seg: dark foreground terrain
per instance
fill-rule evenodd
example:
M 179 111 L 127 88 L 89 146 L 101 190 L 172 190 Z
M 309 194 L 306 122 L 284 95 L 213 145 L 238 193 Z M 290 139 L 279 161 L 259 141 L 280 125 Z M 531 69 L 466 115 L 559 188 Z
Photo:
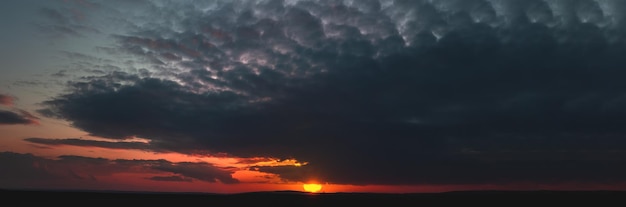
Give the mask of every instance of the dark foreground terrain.
M 501 206 L 563 206 L 573 204 L 577 206 L 626 206 L 626 192 L 606 191 L 566 191 L 533 191 L 529 192 L 513 191 L 503 192 L 497 191 L 458 192 L 415 194 L 384 194 L 362 193 L 326 193 L 314 194 L 298 192 L 263 192 L 236 194 L 169 193 L 108 192 L 64 191 L 40 191 L 0 190 L 2 202 L 13 204 L 7 206 L 33 206 L 41 204 L 46 205 L 73 206 L 104 206 L 109 205 L 128 206 L 132 205 L 147 206 L 161 206 L 165 205 L 182 206 L 289 206 L 297 207 L 308 206 L 477 206 L 492 205 Z

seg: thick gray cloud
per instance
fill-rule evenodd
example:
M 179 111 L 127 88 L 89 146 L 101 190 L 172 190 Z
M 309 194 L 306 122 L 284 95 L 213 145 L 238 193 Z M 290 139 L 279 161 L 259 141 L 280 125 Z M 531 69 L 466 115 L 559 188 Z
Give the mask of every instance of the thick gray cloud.
M 306 180 L 313 177 L 333 183 L 366 184 L 448 184 L 526 182 L 623 182 L 624 159 L 612 155 L 622 155 L 626 150 L 622 123 L 626 120 L 624 71 L 626 46 L 623 0 L 529 0 L 329 1 L 269 1 L 215 1 L 203 4 L 175 3 L 147 3 L 154 13 L 146 11 L 145 16 L 160 17 L 150 24 L 137 24 L 130 33 L 112 35 L 119 42 L 115 48 L 143 61 L 151 67 L 142 73 L 113 72 L 108 75 L 85 77 L 69 83 L 70 92 L 59 95 L 44 103 L 43 114 L 72 121 L 73 125 L 94 135 L 115 139 L 137 136 L 150 139 L 157 148 L 181 152 L 204 150 L 241 156 L 293 157 L 308 162 L 308 166 L 291 169 L 261 167 L 263 171 L 279 173 L 289 180 Z
M 164 175 L 175 174 L 170 177 L 166 176 L 158 176 L 146 179 L 165 181 L 191 182 L 195 181 L 214 182 L 220 182 L 230 184 L 239 182 L 231 176 L 232 172 L 216 167 L 208 163 L 199 162 L 195 163 L 187 162 L 178 163 L 161 160 L 112 160 L 101 158 L 95 158 L 76 156 L 61 156 L 56 159 L 49 159 L 28 154 L 24 154 L 9 152 L 0 152 L 0 164 L 4 166 L 10 166 L 0 172 L 0 183 L 2 187 L 15 188 L 15 187 L 22 188 L 26 187 L 31 188 L 51 187 L 76 188 L 85 188 L 106 186 L 106 184 L 98 181 L 100 177 L 113 175 L 119 173 L 163 173 Z M 177 180 L 173 179 L 175 177 L 181 178 Z

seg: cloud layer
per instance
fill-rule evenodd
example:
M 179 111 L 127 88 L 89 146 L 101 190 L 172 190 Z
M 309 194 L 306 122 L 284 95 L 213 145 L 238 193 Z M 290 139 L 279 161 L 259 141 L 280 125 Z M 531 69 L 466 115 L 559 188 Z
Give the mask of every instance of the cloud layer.
M 0 163 L 4 166 L 11 166 L 0 172 L 0 182 L 3 187 L 17 188 L 22 188 L 26 187 L 33 188 L 49 187 L 48 185 L 59 187 L 72 188 L 88 188 L 106 184 L 97 182 L 104 177 L 120 174 L 159 174 L 163 176 L 148 177 L 144 179 L 159 181 L 182 182 L 189 182 L 200 181 L 213 183 L 218 182 L 229 184 L 238 183 L 238 181 L 231 176 L 232 172 L 216 167 L 208 163 L 198 162 L 180 162 L 176 163 L 163 160 L 110 160 L 102 158 L 92 158 L 76 156 L 61 156 L 56 159 L 49 159 L 28 154 L 24 154 L 9 152 L 0 152 Z M 179 179 L 172 179 L 175 177 Z
M 594 182 L 623 182 L 624 160 L 616 156 L 626 153 L 623 124 L 626 119 L 626 83 L 622 80 L 626 59 L 621 57 L 626 51 L 624 3 L 618 0 L 520 0 L 336 1 L 266 1 L 160 2 L 139 2 L 146 9 L 134 16 L 127 16 L 129 32 L 111 34 L 118 44 L 107 47 L 144 62 L 147 69 L 111 72 L 105 75 L 84 77 L 68 83 L 69 93 L 61 94 L 44 103 L 43 115 L 70 120 L 73 125 L 94 135 L 118 140 L 137 136 L 150 139 L 154 148 L 185 153 L 203 151 L 246 157 L 264 156 L 299 159 L 310 163 L 303 168 L 261 167 L 262 171 L 278 173 L 286 179 L 298 181 L 314 178 L 334 183 L 363 184 L 424 184 L 534 182 L 544 183 L 577 181 Z M 101 2 L 94 5 L 120 12 L 125 9 Z M 180 180 L 173 177 L 161 177 L 156 180 Z

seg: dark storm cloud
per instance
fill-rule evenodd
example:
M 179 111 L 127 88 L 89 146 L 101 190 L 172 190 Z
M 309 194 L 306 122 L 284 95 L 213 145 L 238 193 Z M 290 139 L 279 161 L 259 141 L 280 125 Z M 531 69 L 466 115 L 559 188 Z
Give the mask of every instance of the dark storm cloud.
M 337 160 L 323 168 L 291 167 L 275 167 L 259 166 L 259 171 L 277 174 L 286 180 L 297 180 L 301 181 L 334 179 L 350 183 L 363 184 L 388 184 L 405 185 L 407 179 L 412 183 L 439 185 L 437 184 L 494 184 L 499 185 L 527 183 L 544 184 L 555 184 L 578 183 L 584 185 L 595 183 L 609 185 L 621 184 L 625 181 L 621 175 L 626 172 L 626 168 L 622 167 L 626 163 L 625 159 L 616 159 L 611 156 L 625 156 L 623 152 L 615 153 L 593 152 L 553 152 L 545 153 L 528 151 L 514 153 L 510 152 L 471 154 L 448 154 L 446 158 L 439 155 L 429 158 L 425 158 L 434 154 L 423 154 L 421 158 L 396 157 L 392 162 L 390 158 L 383 158 L 367 161 L 349 160 L 339 159 L 345 162 L 339 165 Z M 406 176 L 403 180 L 388 178 L 399 175 Z M 396 165 L 381 164 L 377 162 L 391 162 Z
M 26 186 L 35 187 L 41 187 L 49 184 L 66 187 L 85 187 L 102 185 L 102 183 L 98 183 L 98 178 L 104 176 L 108 176 L 120 173 L 161 173 L 165 176 L 157 176 L 151 180 L 165 181 L 164 180 L 174 181 L 173 177 L 181 177 L 180 181 L 191 181 L 196 180 L 208 182 L 236 183 L 239 181 L 231 177 L 232 172 L 227 171 L 207 163 L 192 163 L 188 162 L 176 163 L 163 160 L 112 160 L 101 158 L 95 158 L 76 156 L 61 156 L 56 159 L 49 159 L 36 156 L 29 154 L 24 154 L 9 152 L 0 152 L 0 164 L 4 166 L 12 166 L 5 169 L 0 172 L 0 184 L 4 187 L 22 187 Z
M 135 149 L 140 150 L 153 151 L 149 143 L 139 142 L 112 142 L 92 140 L 88 140 L 75 138 L 59 139 L 37 138 L 26 138 L 25 141 L 37 144 L 52 146 L 65 145 L 74 146 L 93 147 L 97 147 L 115 149 Z
M 158 16 L 167 16 L 168 21 L 141 26 L 131 33 L 113 36 L 118 40 L 117 49 L 144 60 L 151 65 L 151 77 L 119 72 L 74 81 L 69 84 L 70 91 L 45 102 L 45 114 L 71 121 L 73 125 L 94 135 L 117 139 L 135 136 L 149 138 L 156 147 L 177 152 L 208 151 L 246 157 L 267 156 L 298 159 L 310 164 L 299 168 L 261 167 L 262 171 L 278 173 L 291 180 L 306 180 L 313 177 L 332 183 L 367 184 L 447 184 L 525 182 L 624 182 L 622 166 L 626 159 L 612 158 L 610 152 L 621 155 L 626 149 L 623 124 L 626 119 L 626 82 L 622 81 L 626 59 L 621 57 L 626 51 L 623 2 L 610 0 L 545 1 L 483 0 L 381 1 L 218 1 L 205 5 L 189 5 L 182 2 L 167 4 L 152 4 Z
M 27 125 L 34 124 L 38 124 L 38 118 L 27 112 L 22 110 L 18 110 L 18 112 L 0 110 L 0 125 L 4 125 L 23 124 Z

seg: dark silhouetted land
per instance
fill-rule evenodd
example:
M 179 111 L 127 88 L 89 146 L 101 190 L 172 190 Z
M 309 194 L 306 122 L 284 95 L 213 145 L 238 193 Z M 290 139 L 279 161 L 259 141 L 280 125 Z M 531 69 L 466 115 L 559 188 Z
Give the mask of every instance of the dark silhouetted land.
M 271 192 L 261 192 L 234 194 L 177 193 L 114 192 L 102 191 L 44 191 L 22 190 L 0 190 L 3 203 L 15 203 L 8 206 L 33 206 L 38 204 L 68 206 L 108 206 L 112 205 L 125 206 L 135 205 L 144 206 L 161 206 L 165 205 L 182 206 L 288 206 L 296 207 L 313 206 L 449 206 L 482 206 L 486 205 L 509 206 L 563 206 L 567 204 L 575 204 L 585 206 L 626 206 L 626 192 L 614 191 L 479 191 L 435 193 L 401 194 L 351 193 L 323 193 L 315 194 L 289 191 Z

